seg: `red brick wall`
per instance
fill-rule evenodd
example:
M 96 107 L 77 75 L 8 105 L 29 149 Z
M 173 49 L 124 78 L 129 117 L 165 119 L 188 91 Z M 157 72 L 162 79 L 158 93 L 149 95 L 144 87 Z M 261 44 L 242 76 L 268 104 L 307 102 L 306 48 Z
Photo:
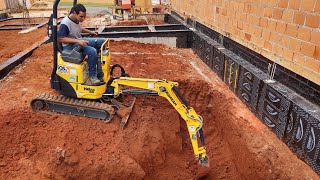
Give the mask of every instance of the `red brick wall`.
M 172 0 L 172 8 L 183 15 L 193 18 L 211 28 L 241 44 L 259 53 L 273 61 L 320 85 L 320 5 L 320 0 L 182 0 Z
M 5 0 L 0 0 L 0 10 L 2 10 L 6 9 Z

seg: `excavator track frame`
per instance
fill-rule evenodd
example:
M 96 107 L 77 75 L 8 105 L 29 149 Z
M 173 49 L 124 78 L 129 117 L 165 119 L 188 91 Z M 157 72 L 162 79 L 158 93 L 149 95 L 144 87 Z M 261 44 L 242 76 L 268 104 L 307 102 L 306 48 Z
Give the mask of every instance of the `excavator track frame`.
M 115 110 L 113 106 L 105 103 L 97 102 L 89 100 L 79 99 L 66 97 L 61 95 L 57 96 L 49 94 L 40 94 L 33 98 L 30 105 L 34 111 L 40 111 L 48 113 L 52 112 L 57 113 L 73 115 L 86 117 L 93 118 L 101 120 L 106 123 L 111 121 L 115 112 Z

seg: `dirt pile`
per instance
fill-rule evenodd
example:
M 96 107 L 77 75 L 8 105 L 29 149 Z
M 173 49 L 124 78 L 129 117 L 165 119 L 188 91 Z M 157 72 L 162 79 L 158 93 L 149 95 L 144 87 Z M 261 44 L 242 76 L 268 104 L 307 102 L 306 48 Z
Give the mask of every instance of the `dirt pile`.
M 87 118 L 55 114 L 43 114 L 32 112 L 28 104 L 34 95 L 44 92 L 54 92 L 50 89 L 49 78 L 52 66 L 52 44 L 46 44 L 37 49 L 32 56 L 22 65 L 18 67 L 6 78 L 0 82 L 0 145 L 0 179 L 28 178 L 33 179 L 140 179 L 192 179 L 197 175 L 198 167 L 194 158 L 185 122 L 164 98 L 158 97 L 137 96 L 137 100 L 129 121 L 124 131 L 119 129 L 119 119 L 114 118 L 112 122 L 107 124 Z M 155 45 L 124 41 L 117 42 L 112 41 L 111 45 L 112 57 L 112 63 L 120 63 L 132 77 L 140 77 L 166 79 L 179 82 L 179 88 L 191 105 L 204 119 L 204 132 L 207 150 L 210 158 L 210 171 L 206 178 L 211 179 L 286 179 L 319 178 L 306 164 L 296 158 L 285 145 L 279 141 L 228 89 L 190 50 L 170 48 L 163 45 Z M 192 67 L 191 62 L 197 66 L 202 71 L 203 77 Z

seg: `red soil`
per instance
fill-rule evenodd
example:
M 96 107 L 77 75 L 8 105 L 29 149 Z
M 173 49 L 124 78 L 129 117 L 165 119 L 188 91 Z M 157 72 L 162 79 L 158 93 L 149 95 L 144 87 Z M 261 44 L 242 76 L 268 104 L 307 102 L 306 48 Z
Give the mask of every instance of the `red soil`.
M 45 44 L 35 51 L 31 58 L 17 68 L 0 83 L 0 168 L 0 179 L 144 179 L 195 179 L 199 167 L 194 160 L 191 146 L 184 120 L 180 118 L 178 114 L 164 98 L 156 97 L 137 96 L 137 101 L 125 130 L 119 130 L 119 121 L 115 118 L 111 123 L 107 124 L 88 118 L 64 115 L 35 113 L 30 109 L 29 102 L 34 95 L 44 92 L 53 92 L 50 88 L 49 81 L 52 65 L 52 44 Z M 192 107 L 204 118 L 204 132 L 208 154 L 210 158 L 210 169 L 206 179 L 318 179 L 318 175 L 313 172 L 311 168 L 301 161 L 241 103 L 216 75 L 212 72 L 188 49 L 182 49 L 170 48 L 166 46 L 137 43 L 129 41 L 111 42 L 112 58 L 112 63 L 118 63 L 124 66 L 127 72 L 133 77 L 159 78 L 180 82 L 179 88 Z M 190 62 L 199 67 L 207 79 L 196 72 Z
M 25 34 L 19 34 L 20 30 L 1 31 L 0 34 L 1 43 L 0 44 L 0 63 L 2 63 L 8 59 L 12 57 L 31 46 L 35 43 L 45 38 L 47 32 L 47 28 L 45 27 L 41 27 L 43 28 L 37 29 L 35 30 Z
M 16 24 L 23 24 L 23 22 L 28 23 L 29 23 L 29 21 L 25 20 L 24 22 L 23 19 L 11 19 L 13 20 L 9 20 L 0 22 L 0 25 Z M 30 18 L 30 24 L 31 23 L 40 23 L 47 22 L 48 20 L 48 18 Z

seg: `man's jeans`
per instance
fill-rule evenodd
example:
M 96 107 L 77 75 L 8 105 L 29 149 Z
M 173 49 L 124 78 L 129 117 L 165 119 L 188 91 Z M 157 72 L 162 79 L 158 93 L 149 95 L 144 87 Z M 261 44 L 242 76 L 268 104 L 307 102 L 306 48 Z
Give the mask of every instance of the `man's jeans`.
M 101 47 L 102 44 L 104 43 L 105 39 L 99 38 L 83 38 L 83 40 L 85 40 L 89 42 L 87 46 L 82 47 L 82 52 L 84 56 L 88 56 L 89 75 L 90 77 L 97 76 L 97 65 L 101 66 L 97 56 L 98 53 L 97 50 L 99 51 Z M 71 50 L 77 46 L 79 46 L 79 44 L 70 44 L 68 45 L 63 47 L 63 49 L 66 49 Z M 101 67 L 98 68 L 98 73 L 101 73 Z

